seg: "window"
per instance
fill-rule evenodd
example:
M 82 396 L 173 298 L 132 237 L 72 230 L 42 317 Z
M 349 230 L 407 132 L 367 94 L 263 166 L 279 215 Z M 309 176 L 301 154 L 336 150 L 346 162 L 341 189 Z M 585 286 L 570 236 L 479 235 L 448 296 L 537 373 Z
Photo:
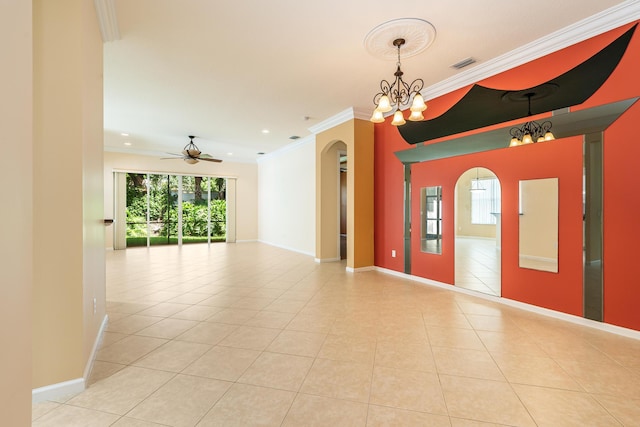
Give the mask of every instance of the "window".
M 497 178 L 479 178 L 477 182 L 478 187 L 484 189 L 484 191 L 471 191 L 471 223 L 480 225 L 485 224 L 487 225 L 496 224 L 496 217 L 491 214 L 500 212 L 500 186 Z M 476 185 L 475 181 L 472 185 Z

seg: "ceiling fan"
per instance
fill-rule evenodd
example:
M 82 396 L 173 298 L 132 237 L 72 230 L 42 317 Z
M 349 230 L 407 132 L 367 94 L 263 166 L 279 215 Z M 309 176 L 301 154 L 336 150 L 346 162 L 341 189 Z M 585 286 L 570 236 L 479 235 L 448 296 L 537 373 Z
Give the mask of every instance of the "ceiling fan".
M 196 136 L 189 135 L 190 141 L 183 149 L 182 154 L 166 153 L 177 157 L 163 158 L 164 159 L 180 159 L 184 160 L 187 164 L 195 164 L 199 161 L 217 162 L 218 163 L 222 162 L 222 160 L 214 158 L 208 154 L 203 154 L 199 149 L 194 143 L 193 140 Z

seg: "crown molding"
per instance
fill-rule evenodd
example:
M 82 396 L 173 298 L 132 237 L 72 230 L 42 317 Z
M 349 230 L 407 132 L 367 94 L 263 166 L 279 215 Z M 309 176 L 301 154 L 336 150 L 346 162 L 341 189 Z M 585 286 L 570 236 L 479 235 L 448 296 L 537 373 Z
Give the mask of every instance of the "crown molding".
M 95 7 L 103 42 L 108 42 L 120 40 L 120 34 L 114 0 L 94 0 Z
M 524 64 L 582 41 L 640 19 L 640 2 L 636 0 L 628 0 L 617 5 L 543 37 L 488 61 L 481 63 L 470 69 L 424 89 L 421 93 L 425 99 L 433 99 L 500 73 Z
M 332 128 L 343 123 L 353 119 L 369 120 L 371 112 L 351 107 L 307 129 L 314 135 L 322 132 Z
M 350 107 L 321 122 L 307 129 L 313 134 L 317 134 L 332 128 L 349 120 L 353 119 L 355 116 L 354 112 L 354 108 Z

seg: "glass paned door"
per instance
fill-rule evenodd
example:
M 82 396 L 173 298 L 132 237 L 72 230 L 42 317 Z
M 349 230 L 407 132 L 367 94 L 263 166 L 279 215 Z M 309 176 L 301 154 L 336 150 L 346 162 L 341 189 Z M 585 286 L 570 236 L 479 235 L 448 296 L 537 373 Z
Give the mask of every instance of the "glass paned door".
M 208 189 L 209 177 L 187 176 L 182 176 L 182 240 L 183 244 L 208 242 L 208 229 L 209 223 L 208 219 L 209 215 L 209 193 Z

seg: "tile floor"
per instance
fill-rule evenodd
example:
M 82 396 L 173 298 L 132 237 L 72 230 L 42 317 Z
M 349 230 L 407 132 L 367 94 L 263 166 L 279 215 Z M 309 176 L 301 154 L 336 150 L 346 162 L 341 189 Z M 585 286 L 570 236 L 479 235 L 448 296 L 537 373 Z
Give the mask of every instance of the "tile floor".
M 456 286 L 475 291 L 495 296 L 501 296 L 501 250 L 497 248 L 495 239 L 464 237 L 457 237 L 455 243 L 455 282 Z
M 541 316 L 468 295 L 422 285 L 377 272 L 345 273 L 343 263 L 316 264 L 310 257 L 257 243 L 175 247 L 138 248 L 107 253 L 107 291 L 109 323 L 86 391 L 64 399 L 33 405 L 33 426 L 47 426 L 315 426 L 640 426 L 640 341 Z

